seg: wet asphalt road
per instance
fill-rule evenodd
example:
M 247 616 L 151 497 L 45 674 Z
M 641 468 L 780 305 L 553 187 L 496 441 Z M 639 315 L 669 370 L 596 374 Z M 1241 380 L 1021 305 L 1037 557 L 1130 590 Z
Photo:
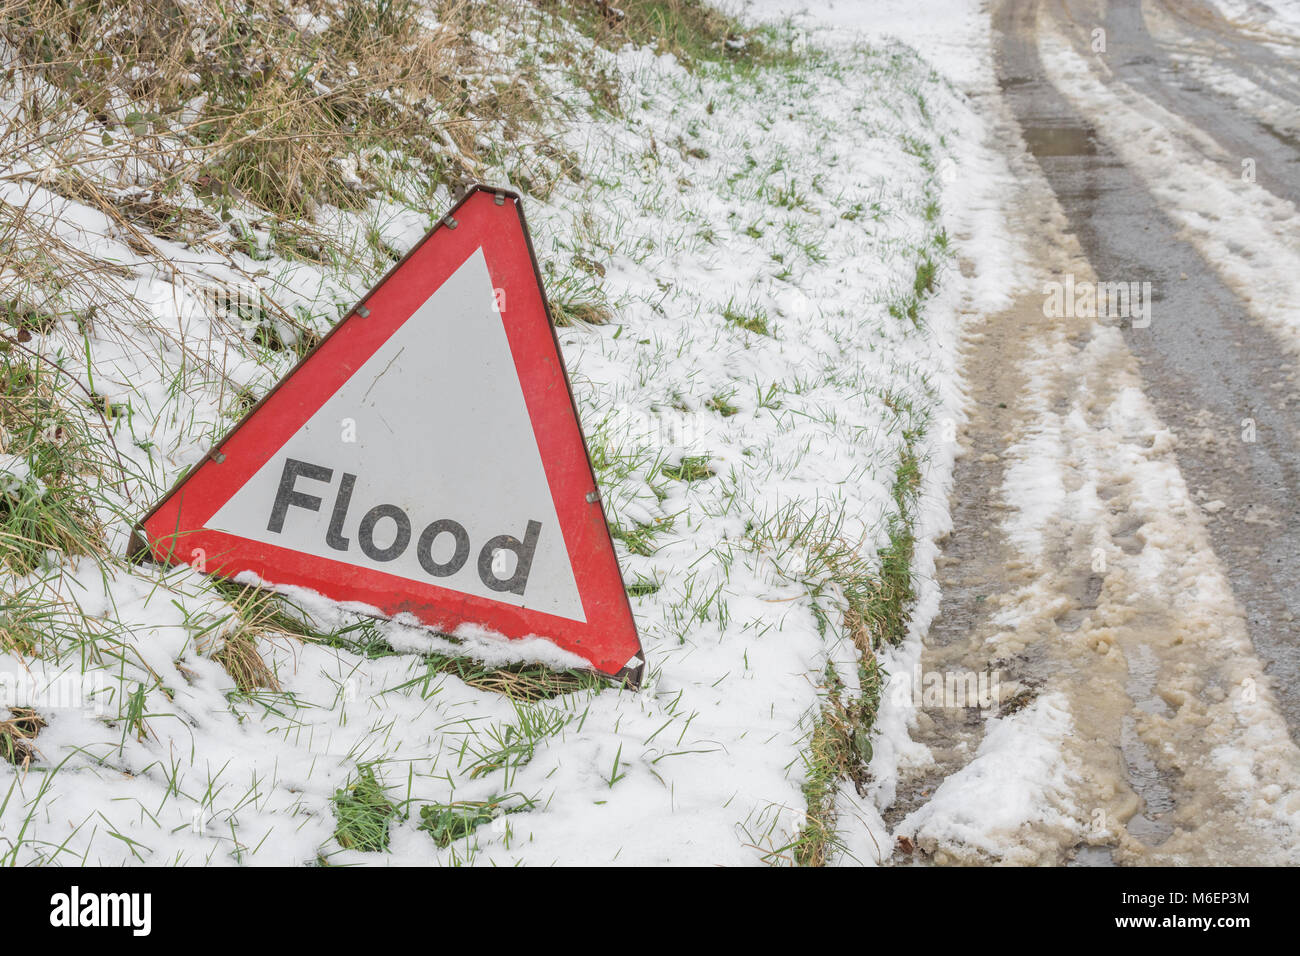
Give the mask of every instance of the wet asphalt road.
M 1251 117 L 1229 100 L 1191 79 L 1146 27 L 1149 15 L 1175 25 L 1184 51 L 1204 50 L 1216 64 L 1293 103 L 1300 103 L 1300 48 L 1292 59 L 1241 34 L 1204 3 L 1127 0 L 1005 0 L 994 9 L 998 80 L 1005 96 L 1100 281 L 1151 281 L 1154 303 L 1150 327 L 1126 329 L 1124 337 L 1141 363 L 1144 389 L 1166 425 L 1180 437 L 1177 461 L 1192 493 L 1204 501 L 1222 500 L 1226 506 L 1209 520 L 1211 540 L 1246 616 L 1256 651 L 1271 676 L 1293 739 L 1300 738 L 1300 445 L 1300 417 L 1295 354 L 1258 322 L 1191 244 L 1179 238 L 1179 227 L 1147 189 L 1141 176 L 1117 157 L 1045 76 L 1036 39 L 1041 19 L 1049 19 L 1087 56 L 1092 29 L 1106 29 L 1106 64 L 1115 77 L 1207 133 L 1230 156 L 1257 159 L 1257 183 L 1277 196 L 1300 205 L 1300 145 L 1283 130 Z M 1243 418 L 1256 421 L 1256 441 L 1241 441 Z M 1239 176 L 1240 165 L 1225 166 L 1224 176 Z M 1209 433 L 1214 440 L 1190 440 Z

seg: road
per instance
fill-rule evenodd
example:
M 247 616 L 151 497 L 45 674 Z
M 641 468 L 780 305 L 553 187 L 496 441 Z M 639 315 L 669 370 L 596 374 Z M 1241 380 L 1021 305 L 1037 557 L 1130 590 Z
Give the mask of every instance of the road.
M 996 23 L 1002 42 L 998 77 L 1022 130 L 1097 275 L 1150 280 L 1160 302 L 1149 328 L 1126 337 L 1140 361 L 1144 388 L 1164 422 L 1180 436 L 1210 432 L 1219 441 L 1179 443 L 1177 464 L 1192 487 L 1225 504 L 1210 525 L 1212 544 L 1228 570 L 1233 592 L 1246 609 L 1253 646 L 1267 662 L 1292 734 L 1300 728 L 1300 520 L 1300 421 L 1293 346 L 1260 327 L 1241 298 L 1210 266 L 1134 170 L 1095 134 L 1091 117 L 1071 105 L 1045 77 L 1037 44 L 1037 16 L 1047 17 L 1086 56 L 1095 24 L 1106 31 L 1105 61 L 1115 79 L 1152 98 L 1211 137 L 1228 158 L 1223 175 L 1237 176 L 1240 158 L 1255 158 L 1258 184 L 1280 198 L 1300 205 L 1300 143 L 1268 124 L 1243 113 L 1232 100 L 1187 77 L 1167 51 L 1190 43 L 1251 82 L 1261 82 L 1291 98 L 1300 116 L 1300 52 L 1292 62 L 1240 37 L 1210 7 L 1192 3 L 1149 4 L 1170 16 L 1179 36 L 1158 44 L 1146 27 L 1141 3 L 1073 2 L 1003 4 Z M 1243 419 L 1255 421 L 1255 441 L 1238 441 Z
M 1226 19 L 1206 1 L 1005 0 L 992 7 L 996 87 L 982 103 L 1022 188 L 1010 211 L 1041 284 L 1000 315 L 984 316 L 965 363 L 972 405 L 954 478 L 953 519 L 938 572 L 944 597 L 922 660 L 926 672 L 995 671 L 1005 686 L 997 740 L 983 712 L 948 704 L 922 707 L 916 734 L 936 759 L 908 775 L 886 820 L 923 850 L 912 861 L 1009 861 L 1089 864 L 1294 862 L 1300 818 L 1300 624 L 1300 393 L 1296 377 L 1300 325 L 1293 310 L 1300 288 L 1300 44 L 1293 35 Z M 986 838 L 990 820 L 965 810 L 1000 773 L 1003 802 L 1040 808 L 1012 818 L 1001 842 Z M 1119 282 L 1150 307 L 1093 316 L 1069 290 Z M 1064 766 L 1034 771 L 1038 743 L 1060 748 Z M 1045 314 L 1050 290 L 1064 287 L 1065 314 Z M 1014 741 L 1004 731 L 1016 720 L 1027 729 Z

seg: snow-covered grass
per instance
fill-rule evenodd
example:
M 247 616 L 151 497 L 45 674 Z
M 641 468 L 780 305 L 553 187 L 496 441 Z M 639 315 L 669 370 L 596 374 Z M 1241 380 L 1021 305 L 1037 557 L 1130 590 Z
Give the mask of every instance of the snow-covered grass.
M 952 375 L 953 314 L 932 307 L 950 260 L 940 212 L 947 87 L 905 47 L 805 49 L 802 36 L 770 26 L 758 37 L 623 46 L 526 5 L 471 39 L 486 91 L 508 82 L 511 63 L 549 110 L 543 138 L 472 117 L 444 142 L 442 117 L 427 119 L 451 162 L 424 169 L 395 141 L 323 158 L 330 188 L 301 194 L 212 191 L 148 157 L 186 155 L 186 132 L 159 119 L 130 121 L 127 99 L 109 104 L 106 119 L 75 104 L 51 70 L 18 70 L 0 102 L 10 130 L 53 125 L 0 168 L 4 386 L 0 703 L 22 735 L 0 766 L 0 860 L 11 863 L 823 863 L 840 848 L 835 791 L 864 784 L 882 675 L 873 652 L 903 636 L 913 595 L 913 511 L 927 472 L 927 427 Z M 571 670 L 544 646 L 461 641 L 348 613 L 304 592 L 281 597 L 125 559 L 130 526 L 445 208 L 457 163 L 487 181 L 521 187 L 649 664 L 644 686 L 633 693 Z M 302 30 L 328 30 L 328 15 L 316 6 Z M 64 173 L 74 138 L 77 185 Z M 419 28 L 436 37 L 442 8 Z

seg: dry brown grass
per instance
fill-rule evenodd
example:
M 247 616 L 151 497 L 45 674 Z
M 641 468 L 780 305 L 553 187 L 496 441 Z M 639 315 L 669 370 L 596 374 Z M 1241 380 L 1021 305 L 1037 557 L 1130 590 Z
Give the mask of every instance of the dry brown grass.
M 689 59 L 749 56 L 727 45 L 742 37 L 736 24 L 699 0 L 633 0 L 621 4 L 446 0 L 245 0 L 233 7 L 220 0 L 0 0 L 0 96 L 19 106 L 0 117 L 0 182 L 47 189 L 108 216 L 114 236 L 163 274 L 175 270 L 172 251 L 158 247 L 158 238 L 225 255 L 251 242 L 246 221 L 270 232 L 276 253 L 319 263 L 347 263 L 356 255 L 382 256 L 384 249 L 357 250 L 315 225 L 322 205 L 356 209 L 385 195 L 415 204 L 472 179 L 507 177 L 523 191 L 544 197 L 563 179 L 583 180 L 578 160 L 557 145 L 577 100 L 552 88 L 558 74 L 589 94 L 593 108 L 618 110 L 619 81 L 589 48 L 557 42 L 538 7 L 581 25 L 606 45 L 650 42 Z M 80 331 L 113 329 L 126 309 L 132 272 L 60 234 L 53 221 L 62 215 L 35 189 L 26 190 L 38 208 L 0 201 L 0 299 L 12 299 L 42 318 L 41 332 L 72 318 Z M 322 330 L 266 300 L 262 347 L 301 350 Z M 557 323 L 600 323 L 609 311 L 597 295 L 557 296 Z M 187 356 L 203 379 L 218 380 L 225 374 L 199 353 Z M 149 329 L 161 343 L 191 352 L 168 328 Z M 510 34 L 523 48 L 487 49 Z
M 266 663 L 259 648 L 262 641 L 274 641 L 293 645 L 307 639 L 302 623 L 289 616 L 277 596 L 268 591 L 223 580 L 215 580 L 216 586 L 226 597 L 231 609 L 230 617 L 213 640 L 202 642 L 199 648 L 200 652 L 210 652 L 211 658 L 221 664 L 241 692 L 247 693 L 259 688 L 279 692 L 282 688 L 274 670 Z
M 483 5 L 454 0 L 431 4 L 440 26 L 423 23 L 415 0 L 310 0 L 304 7 L 277 0 L 245 0 L 236 10 L 215 0 L 0 0 L 0 33 L 16 52 L 27 122 L 4 136 L 10 153 L 39 152 L 46 159 L 51 134 L 67 142 L 53 166 L 56 180 L 75 172 L 92 175 L 90 156 L 146 169 L 150 196 L 134 199 L 128 214 L 183 236 L 188 211 L 167 199 L 186 183 L 215 210 L 250 204 L 289 218 L 310 218 L 320 202 L 355 208 L 384 189 L 382 170 L 368 170 L 368 158 L 382 166 L 385 150 L 399 150 L 417 173 L 453 187 L 477 175 L 482 159 L 481 132 L 490 120 L 506 143 L 540 142 L 554 107 L 525 75 L 506 82 L 489 74 L 488 53 L 469 40 L 472 30 L 489 32 L 519 6 L 512 0 Z M 308 10 L 326 26 L 304 29 L 294 16 Z
M 562 301 L 551 301 L 551 318 L 556 327 L 568 327 L 588 325 L 600 325 L 608 323 L 612 317 L 612 309 L 606 304 L 599 301 Z
M 525 664 L 497 667 L 486 666 L 468 657 L 451 657 L 430 653 L 425 657 L 431 667 L 441 673 L 454 675 L 471 687 L 499 694 L 513 700 L 535 701 L 602 686 L 602 678 L 592 672 L 578 671 L 555 671 L 541 664 Z
M 17 707 L 9 710 L 10 718 L 0 720 L 0 757 L 20 769 L 26 769 L 37 754 L 32 743 L 47 723 L 33 708 Z
M 577 75 L 596 68 L 562 45 L 492 53 L 477 40 L 538 17 L 526 0 L 434 0 L 416 5 L 415 0 L 243 0 L 236 8 L 217 0 L 0 0 L 0 103 L 17 104 L 0 113 L 0 184 L 13 186 L 0 201 L 0 303 L 10 302 L 18 337 L 61 335 L 71 350 L 81 350 L 83 332 L 123 340 L 127 328 L 155 340 L 160 354 L 174 349 L 185 354 L 185 373 L 202 382 L 225 382 L 224 351 L 197 346 L 135 301 L 132 290 L 138 269 L 122 266 L 120 252 L 92 248 L 66 228 L 83 212 L 60 209 L 59 196 L 107 216 L 110 234 L 157 273 L 174 276 L 178 286 L 209 281 L 178 265 L 165 239 L 225 260 L 235 275 L 247 275 L 235 252 L 252 252 L 253 227 L 270 234 L 273 253 L 335 268 L 382 272 L 391 254 L 376 237 L 361 244 L 316 219 L 324 205 L 356 210 L 381 197 L 433 208 L 435 190 L 507 173 L 516 186 L 544 196 L 563 178 L 581 180 L 576 159 L 554 145 L 563 110 L 540 73 L 544 63 L 570 64 Z M 239 349 L 304 352 L 334 316 L 299 315 L 258 292 L 255 336 L 240 327 L 249 316 L 217 312 L 212 318 Z M 293 19 L 306 12 L 322 19 L 309 30 Z M 437 25 L 419 14 L 432 9 Z
M 259 653 L 255 637 L 242 630 L 236 630 L 225 637 L 220 649 L 212 654 L 212 659 L 221 664 L 241 692 L 249 693 L 258 687 L 279 692 L 281 686 L 274 673 Z

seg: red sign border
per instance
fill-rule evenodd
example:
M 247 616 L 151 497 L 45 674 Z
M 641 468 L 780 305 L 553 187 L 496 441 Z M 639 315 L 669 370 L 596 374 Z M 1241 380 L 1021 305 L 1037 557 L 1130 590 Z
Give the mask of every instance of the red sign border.
M 413 613 L 428 627 L 476 623 L 514 638 L 541 633 L 561 647 L 585 657 L 596 671 L 628 686 L 639 687 L 644 671 L 644 655 L 591 464 L 587 441 L 581 425 L 531 237 L 518 192 L 476 183 L 469 185 L 431 230 L 360 299 L 209 451 L 199 463 L 186 471 L 163 497 L 134 525 L 127 554 L 168 564 L 188 564 L 175 555 L 178 533 L 156 530 L 152 546 L 145 525 L 167 510 L 179 521 L 185 486 L 203 471 L 225 463 L 228 453 L 238 455 L 250 475 L 276 452 L 302 424 L 242 440 L 239 433 L 338 332 L 357 323 L 367 323 L 371 303 L 387 283 L 438 234 L 459 227 L 456 216 L 472 203 L 510 204 L 517 215 L 551 348 L 538 350 L 538 342 L 520 343 L 529 333 L 507 323 L 507 333 L 521 381 L 529 377 L 525 364 L 536 365 L 532 374 L 554 377 L 554 370 L 543 368 L 553 356 L 568 396 L 568 424 L 555 417 L 561 404 L 552 400 L 544 406 L 524 388 L 526 404 L 536 432 L 538 415 L 550 411 L 551 428 L 573 427 L 587 465 L 582 474 L 556 474 L 538 434 L 539 445 L 587 621 L 578 622 L 367 569 L 352 568 L 353 584 L 359 579 L 375 582 L 367 600 L 365 586 L 358 587 L 358 600 L 390 616 Z M 337 568 L 340 563 L 259 542 L 263 554 L 309 568 L 309 574 L 286 573 L 280 563 L 272 586 L 295 586 L 315 590 L 310 567 L 317 562 Z M 383 599 L 389 591 L 413 586 L 438 593 L 439 597 L 459 608 L 438 622 L 418 613 L 419 608 Z M 585 652 L 582 639 L 568 636 L 577 629 L 625 633 L 614 639 L 636 649 L 619 661 Z M 210 562 L 222 554 L 236 553 L 244 538 L 200 527 L 188 541 L 205 546 Z M 327 399 L 356 369 L 350 369 L 315 389 Z M 210 508 L 210 500 L 198 503 L 204 524 L 229 495 Z M 411 316 L 409 312 L 384 333 L 375 333 L 380 345 Z M 435 289 L 462 263 L 457 261 L 434 284 Z M 611 602 L 607 594 L 616 587 L 618 599 Z M 319 407 L 319 403 L 306 412 L 303 422 Z M 552 446 L 565 441 L 563 436 L 549 441 Z M 624 666 L 634 656 L 642 663 Z

